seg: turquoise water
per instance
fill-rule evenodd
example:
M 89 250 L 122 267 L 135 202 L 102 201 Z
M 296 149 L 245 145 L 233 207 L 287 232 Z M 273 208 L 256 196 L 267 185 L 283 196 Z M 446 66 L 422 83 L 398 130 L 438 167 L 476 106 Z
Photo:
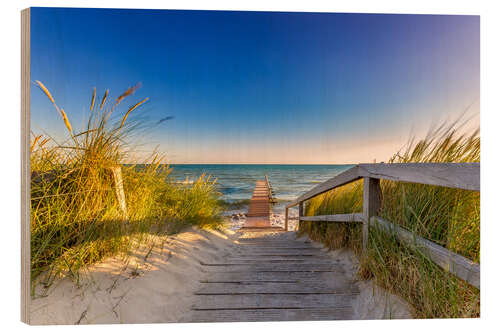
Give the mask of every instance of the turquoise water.
M 195 179 L 204 173 L 209 175 L 217 179 L 218 188 L 222 195 L 222 199 L 229 202 L 236 202 L 250 199 L 257 180 L 262 179 L 267 175 L 277 198 L 281 204 L 280 206 L 312 188 L 318 184 L 325 181 L 350 168 L 353 165 L 240 165 L 242 164 L 234 165 L 187 165 L 173 165 L 173 170 L 171 174 L 177 181 L 183 181 L 187 177 L 191 180 Z

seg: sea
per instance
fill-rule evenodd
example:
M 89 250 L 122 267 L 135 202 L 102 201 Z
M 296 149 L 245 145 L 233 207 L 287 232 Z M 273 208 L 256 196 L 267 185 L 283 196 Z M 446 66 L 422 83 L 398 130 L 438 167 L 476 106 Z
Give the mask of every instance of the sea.
M 286 204 L 317 185 L 337 175 L 353 166 L 354 165 L 279 165 L 275 164 L 271 165 L 245 164 L 180 164 L 178 165 L 170 165 L 173 169 L 170 175 L 178 182 L 183 182 L 188 183 L 198 178 L 203 174 L 208 175 L 216 180 L 218 191 L 222 194 L 221 199 L 229 203 L 245 203 L 250 199 L 257 180 L 262 180 L 267 175 L 272 187 L 278 202 L 274 208 L 275 212 L 283 210 Z

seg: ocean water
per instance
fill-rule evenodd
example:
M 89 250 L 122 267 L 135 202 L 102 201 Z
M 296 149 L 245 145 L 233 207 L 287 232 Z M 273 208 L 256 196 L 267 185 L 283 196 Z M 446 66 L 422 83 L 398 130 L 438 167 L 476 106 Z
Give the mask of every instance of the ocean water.
M 352 165 L 245 165 L 238 164 L 236 165 L 226 164 L 216 165 L 212 164 L 208 165 L 200 165 L 202 164 L 190 165 L 185 164 L 181 165 L 172 165 L 173 170 L 171 174 L 177 181 L 194 180 L 204 173 L 215 178 L 219 191 L 222 195 L 221 199 L 230 202 L 237 202 L 250 199 L 257 180 L 264 179 L 266 174 L 272 186 L 276 197 L 279 201 L 275 209 L 281 210 L 286 204 L 312 188 L 318 184 L 323 182 L 352 167 Z

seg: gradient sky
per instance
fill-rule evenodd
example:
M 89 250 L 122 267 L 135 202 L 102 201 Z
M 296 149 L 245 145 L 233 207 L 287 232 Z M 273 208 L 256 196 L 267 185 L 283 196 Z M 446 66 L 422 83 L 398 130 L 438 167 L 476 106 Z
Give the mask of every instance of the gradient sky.
M 100 97 L 108 87 L 113 97 L 140 81 L 143 87 L 123 106 L 128 106 L 147 96 L 151 100 L 136 113 L 153 123 L 166 116 L 176 117 L 142 133 L 140 151 L 147 151 L 157 146 L 170 163 L 284 163 L 315 164 L 372 162 L 385 160 L 403 146 L 411 134 L 423 135 L 430 126 L 446 118 L 455 118 L 469 106 L 473 114 L 479 115 L 479 16 L 405 15 L 203 11 L 134 10 L 33 8 L 31 27 L 31 80 L 41 80 L 52 92 L 58 104 L 65 109 L 74 127 L 79 129 L 89 108 L 92 88 L 96 87 Z M 59 139 L 64 136 L 64 124 L 40 89 L 32 84 L 32 131 L 37 134 L 44 131 Z

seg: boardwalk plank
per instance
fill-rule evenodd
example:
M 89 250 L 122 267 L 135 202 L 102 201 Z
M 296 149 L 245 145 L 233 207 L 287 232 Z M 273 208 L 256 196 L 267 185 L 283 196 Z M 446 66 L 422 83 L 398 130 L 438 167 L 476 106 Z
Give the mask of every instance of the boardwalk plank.
M 323 248 L 313 246 L 312 242 L 292 238 L 290 233 L 274 233 L 269 232 L 253 234 L 247 239 L 248 233 L 242 233 L 243 237 L 239 238 L 231 254 L 213 261 L 201 262 L 205 276 L 199 283 L 200 287 L 195 293 L 195 301 L 189 314 L 191 322 L 275 321 L 296 320 L 324 320 L 351 319 L 353 315 L 352 305 L 359 292 L 357 285 L 345 272 L 341 262 L 330 257 Z
M 196 310 L 204 310 L 253 309 L 267 309 L 272 308 L 276 309 L 297 308 L 309 309 L 340 307 L 344 307 L 351 302 L 357 295 L 347 294 L 337 295 L 323 294 L 295 295 L 297 294 L 281 295 L 279 298 L 274 295 L 248 294 L 246 295 L 200 295 L 192 308 Z
M 319 279 L 330 280 L 335 279 L 338 274 L 344 272 L 343 268 L 339 267 L 339 270 L 334 272 L 292 272 L 286 271 L 264 272 L 215 272 L 207 274 L 204 281 L 228 281 L 226 282 L 239 281 L 243 282 L 246 281 L 289 281 L 306 282 Z
M 332 271 L 339 272 L 342 268 L 341 264 L 327 263 L 316 264 L 300 263 L 283 264 L 279 265 L 266 263 L 257 265 L 235 264 L 226 264 L 224 263 L 210 264 L 202 264 L 203 268 L 208 272 L 225 272 L 223 271 L 232 272 L 274 272 L 278 271 L 293 272 L 328 272 Z
M 326 283 L 317 280 L 315 284 L 301 283 L 296 283 L 292 284 L 288 283 L 264 282 L 259 282 L 243 284 L 223 283 L 217 284 L 202 284 L 202 287 L 194 294 L 199 295 L 220 295 L 259 294 L 354 294 L 359 293 L 358 288 L 351 283 L 347 283 L 344 281 L 338 281 L 337 286 L 330 286 Z
M 269 309 L 229 310 L 209 310 L 193 311 L 194 314 L 190 321 L 193 322 L 244 322 L 267 321 L 304 321 L 327 320 L 334 320 L 351 319 L 353 314 L 352 308 L 348 306 L 344 307 L 311 309 Z

